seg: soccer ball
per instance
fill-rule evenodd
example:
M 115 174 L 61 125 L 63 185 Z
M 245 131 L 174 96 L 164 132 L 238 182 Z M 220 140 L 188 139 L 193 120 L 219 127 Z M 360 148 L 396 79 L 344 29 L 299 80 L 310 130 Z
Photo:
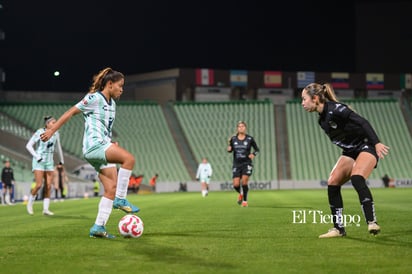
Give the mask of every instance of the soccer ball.
M 141 218 L 135 215 L 129 214 L 121 218 L 118 224 L 118 228 L 119 232 L 123 237 L 128 238 L 138 238 L 142 236 L 144 229 L 144 224 Z

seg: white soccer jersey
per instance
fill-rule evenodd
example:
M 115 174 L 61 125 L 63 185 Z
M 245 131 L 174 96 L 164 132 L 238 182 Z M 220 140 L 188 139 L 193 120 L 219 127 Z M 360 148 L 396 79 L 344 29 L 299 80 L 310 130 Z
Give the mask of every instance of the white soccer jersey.
M 197 170 L 196 178 L 199 178 L 200 180 L 205 179 L 212 176 L 212 168 L 210 164 L 211 163 L 200 163 Z
M 55 132 L 49 140 L 45 142 L 41 141 L 40 135 L 46 130 L 42 128 L 37 130 L 33 136 L 30 139 L 26 146 L 29 151 L 36 160 L 42 159 L 42 162 L 54 162 L 53 158 L 55 149 L 57 146 L 60 158 L 63 159 L 60 142 L 59 132 Z M 33 146 L 37 147 L 34 150 Z
M 108 103 L 101 92 L 88 93 L 80 102 L 76 104 L 77 108 L 82 111 L 85 122 L 85 127 L 83 141 L 83 152 L 84 154 L 96 148 L 111 142 L 112 128 L 115 118 L 116 103 L 112 98 Z

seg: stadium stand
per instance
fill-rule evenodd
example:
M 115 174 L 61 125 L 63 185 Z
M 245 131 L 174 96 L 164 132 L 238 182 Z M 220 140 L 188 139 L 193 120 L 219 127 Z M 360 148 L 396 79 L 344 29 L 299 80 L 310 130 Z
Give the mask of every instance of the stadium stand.
M 291 180 L 322 179 L 326 180 L 341 151 L 337 146 L 332 145 L 326 135 L 318 125 L 317 120 L 317 114 L 313 113 L 306 113 L 303 109 L 299 101 L 289 101 L 286 106 L 288 139 L 289 143 L 291 166 Z M 362 100 L 344 101 L 348 104 L 356 111 L 369 120 L 369 121 L 375 129 L 382 142 L 391 147 L 390 153 L 384 160 L 380 160 L 378 169 L 371 174 L 370 179 L 379 179 L 386 173 L 397 178 L 410 178 L 410 164 L 412 161 L 412 139 L 402 114 L 397 100 L 390 99 L 388 100 Z
M 115 139 L 133 154 L 136 158 L 136 174 L 145 174 L 145 182 L 157 172 L 159 175 L 159 181 L 165 182 L 170 181 L 185 182 L 191 180 L 188 172 L 184 164 L 165 119 L 161 106 L 156 103 L 133 103 L 129 104 L 123 103 L 117 106 L 116 122 L 114 127 L 117 135 Z
M 191 179 L 184 165 L 165 120 L 161 107 L 155 103 L 119 103 L 117 106 L 116 121 L 114 127 L 113 140 L 117 141 L 128 150 L 136 157 L 135 174 L 145 174 L 147 179 L 157 172 L 163 181 L 187 181 Z M 9 104 L 0 106 L 0 112 L 6 113 L 33 130 L 33 131 L 42 126 L 42 120 L 44 115 L 51 114 L 57 118 L 74 104 L 63 104 L 45 103 L 43 104 Z M 59 130 L 61 137 L 62 145 L 64 150 L 82 159 L 82 143 L 84 123 L 82 115 L 76 115 Z M 26 140 L 31 137 L 31 132 L 29 136 L 25 135 Z
M 36 130 L 44 126 L 43 121 L 43 117 L 47 115 L 51 115 L 57 118 L 73 105 L 71 104 L 63 103 L 50 103 L 38 104 L 22 103 L 20 104 L 14 104 L 0 105 L 0 111 L 5 113 L 19 121 L 24 125 L 32 130 L 29 136 L 25 135 L 15 134 L 28 140 L 34 132 Z M 72 120 L 59 130 L 60 134 L 65 138 L 61 138 L 62 145 L 65 151 L 77 157 L 82 157 L 81 147 L 81 143 L 83 131 L 83 118 L 79 115 L 72 118 Z
M 273 180 L 277 178 L 274 124 L 274 115 L 273 104 L 269 101 L 245 101 L 243 102 L 215 102 L 193 103 L 174 103 L 174 109 L 191 148 L 195 158 L 200 162 L 202 157 L 207 157 L 213 168 L 213 181 L 231 181 L 231 175 L 232 155 L 226 152 L 228 138 L 235 133 L 237 121 L 244 120 L 248 126 L 248 133 L 254 137 L 261 151 L 260 155 L 255 158 L 255 167 L 253 176 L 251 180 L 256 181 L 264 181 Z
M 172 107 L 194 159 L 198 161 L 204 156 L 208 157 L 214 169 L 213 181 L 231 181 L 231 172 L 232 155 L 226 152 L 227 139 L 234 133 L 237 121 L 244 120 L 248 123 L 248 133 L 254 136 L 261 150 L 260 154 L 255 160 L 255 168 L 252 181 L 265 181 L 278 179 L 278 165 L 287 165 L 291 175 L 284 179 L 299 180 L 326 180 L 330 171 L 340 153 L 340 149 L 332 145 L 317 123 L 317 114 L 307 114 L 302 108 L 299 101 L 288 101 L 285 108 L 286 128 L 285 136 L 288 145 L 284 151 L 288 156 L 290 163 L 279 163 L 276 149 L 275 120 L 274 108 L 271 101 L 257 101 L 199 102 L 174 102 Z M 168 125 L 161 106 L 156 103 L 146 102 L 142 103 L 122 102 L 117 104 L 117 117 L 114 128 L 114 139 L 136 156 L 136 168 L 135 173 L 144 174 L 146 179 L 159 172 L 161 181 L 188 181 L 193 180 L 176 143 L 173 131 Z M 399 107 L 399 101 L 395 99 L 377 99 L 375 100 L 348 100 L 344 101 L 371 122 L 383 142 L 391 147 L 390 153 L 385 159 L 380 161 L 378 169 L 371 174 L 370 179 L 379 179 L 386 173 L 395 178 L 410 178 L 410 164 L 412 160 L 411 136 L 407 124 Z M 34 130 L 42 126 L 43 115 L 51 114 L 58 117 L 73 104 L 67 103 L 8 103 L 0 105 L 0 128 L 2 132 L 7 132 L 28 140 Z M 83 118 L 78 114 L 60 130 L 64 150 L 82 159 Z M 33 180 L 25 171 L 30 171 L 30 164 L 16 159 L 15 164 L 17 169 L 21 167 L 23 180 Z M 3 158 L 8 157 L 3 151 Z

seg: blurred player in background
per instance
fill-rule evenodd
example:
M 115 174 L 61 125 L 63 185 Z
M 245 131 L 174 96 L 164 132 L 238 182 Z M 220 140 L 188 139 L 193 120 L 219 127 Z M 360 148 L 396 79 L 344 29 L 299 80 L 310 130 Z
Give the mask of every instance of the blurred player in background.
M 152 190 L 152 192 L 156 192 L 156 186 L 157 180 L 159 176 L 157 173 L 149 180 L 149 185 L 151 186 Z
M 206 197 L 208 194 L 210 180 L 213 171 L 211 165 L 208 161 L 206 157 L 205 157 L 201 159 L 203 160 L 202 161 L 198 166 L 198 167 L 196 175 L 196 179 L 200 181 L 201 185 L 201 191 L 202 197 Z
M 33 207 L 33 203 L 39 190 L 40 190 L 43 184 L 43 180 L 45 180 L 43 202 L 43 215 L 54 215 L 54 213 L 49 210 L 51 186 L 53 178 L 54 168 L 54 152 L 56 148 L 60 158 L 60 162 L 64 164 L 63 154 L 61 145 L 59 132 L 55 132 L 50 137 L 47 142 L 42 142 L 40 135 L 55 124 L 56 120 L 51 116 L 46 116 L 44 119 L 44 128 L 38 129 L 30 139 L 26 145 L 26 147 L 33 157 L 32 164 L 32 170 L 33 170 L 36 183 L 35 187 L 32 189 L 26 206 L 28 214 L 32 215 L 34 214 Z
M 65 194 L 67 186 L 68 180 L 65 169 L 62 162 L 59 162 L 57 166 L 55 168 L 53 176 L 53 180 L 55 192 L 55 200 L 56 202 L 59 198 L 60 195 L 60 201 L 64 200 L 66 195 Z
M 252 161 L 259 151 L 259 149 L 253 137 L 246 133 L 247 127 L 246 123 L 243 121 L 237 122 L 237 133 L 229 139 L 227 150 L 229 153 L 233 153 L 233 164 L 232 169 L 233 187 L 239 194 L 237 203 L 244 207 L 248 207 L 248 202 L 247 197 L 249 188 L 248 183 L 249 178 L 252 174 L 253 170 L 253 166 Z M 242 186 L 242 192 L 240 186 L 240 181 Z M 250 151 L 253 147 L 253 153 Z
M 137 213 L 140 209 L 132 204 L 126 199 L 129 180 L 136 160 L 132 154 L 111 140 L 113 123 L 115 119 L 116 105 L 115 100 L 119 98 L 123 92 L 124 80 L 123 74 L 110 68 L 105 68 L 93 77 L 93 83 L 88 92 L 82 100 L 72 107 L 61 116 L 53 126 L 43 133 L 41 137 L 43 141 L 47 141 L 55 132 L 75 115 L 82 113 L 85 121 L 85 127 L 83 141 L 83 153 L 86 160 L 94 167 L 97 172 L 104 189 L 104 193 L 99 203 L 97 216 L 94 225 L 90 228 L 89 235 L 91 237 L 114 238 L 115 236 L 107 232 L 105 227 L 113 209 L 120 209 L 127 213 Z M 116 164 L 121 165 L 118 172 Z
M 10 161 L 6 160 L 4 164 L 6 164 L 5 165 L 2 170 L 1 179 L 2 186 L 1 195 L 1 201 L 3 205 L 5 201 L 6 205 L 11 205 L 15 203 L 12 201 L 13 193 L 13 186 L 15 183 L 13 168 L 10 165 Z M 4 196 L 4 201 L 3 198 L 3 194 Z
M 328 84 L 323 84 L 311 83 L 302 90 L 302 105 L 305 110 L 309 112 L 317 112 L 319 115 L 319 125 L 329 137 L 331 141 L 342 149 L 342 153 L 330 174 L 328 180 L 328 197 L 333 219 L 334 227 L 326 233 L 319 236 L 321 238 L 327 238 L 345 236 L 346 232 L 343 222 L 343 200 L 341 194 L 341 186 L 350 180 L 358 194 L 361 205 L 368 227 L 368 231 L 373 234 L 379 233 L 380 227 L 377 222 L 372 194 L 366 184 L 366 180 L 377 165 L 379 158 L 383 158 L 389 152 L 389 147 L 381 143 L 376 133 L 368 121 L 352 110 L 345 104 L 338 102 L 333 88 Z

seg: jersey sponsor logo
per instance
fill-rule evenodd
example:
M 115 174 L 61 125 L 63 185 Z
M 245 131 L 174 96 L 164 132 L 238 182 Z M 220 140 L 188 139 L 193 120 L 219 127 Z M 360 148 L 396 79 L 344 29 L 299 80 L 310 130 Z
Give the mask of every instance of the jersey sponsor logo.
M 105 105 L 101 108 L 105 111 L 114 112 L 115 110 L 114 109 L 110 109 L 107 105 Z

